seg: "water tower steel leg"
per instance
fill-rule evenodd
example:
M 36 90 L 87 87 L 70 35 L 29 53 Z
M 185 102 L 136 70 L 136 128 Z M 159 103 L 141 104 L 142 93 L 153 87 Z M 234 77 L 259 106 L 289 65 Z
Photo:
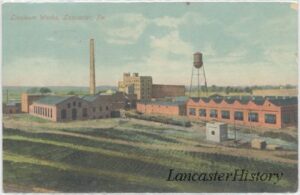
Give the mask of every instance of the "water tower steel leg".
M 198 80 L 197 88 L 198 92 L 197 90 L 198 99 L 200 96 L 200 80 L 199 76 L 200 78 L 199 69 L 198 67 L 197 72 L 197 82 Z
M 191 80 L 190 84 L 189 97 L 191 97 L 192 86 L 193 76 L 193 66 L 192 68 Z
M 205 88 L 206 94 L 208 97 L 208 93 L 207 82 L 205 72 L 204 65 L 203 67 L 203 71 L 205 83 Z

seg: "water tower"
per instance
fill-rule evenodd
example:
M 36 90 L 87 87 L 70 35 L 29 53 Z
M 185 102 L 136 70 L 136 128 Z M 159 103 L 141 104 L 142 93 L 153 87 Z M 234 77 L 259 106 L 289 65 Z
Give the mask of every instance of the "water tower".
M 201 91 L 206 93 L 206 96 L 208 91 L 207 88 L 207 84 L 204 67 L 203 64 L 203 60 L 202 53 L 198 52 L 197 52 L 193 54 L 194 60 L 192 70 L 191 80 L 190 87 L 189 96 L 191 97 L 192 95 L 193 81 L 196 76 L 197 80 L 197 97 L 200 97 L 200 93 Z M 204 89 L 205 90 L 202 90 L 201 85 L 201 80 L 200 80 L 201 78 L 203 83 Z

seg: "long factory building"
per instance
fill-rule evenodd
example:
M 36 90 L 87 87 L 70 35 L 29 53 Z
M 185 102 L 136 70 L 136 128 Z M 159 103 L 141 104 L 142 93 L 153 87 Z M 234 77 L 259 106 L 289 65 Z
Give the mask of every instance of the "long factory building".
M 36 99 L 29 103 L 28 102 L 31 98 L 27 94 L 27 98 L 21 101 L 26 105 L 30 105 L 28 110 L 29 114 L 49 120 L 56 122 L 60 122 L 76 120 L 97 119 L 114 117 L 119 115 L 120 109 L 125 109 L 129 106 L 135 104 L 136 96 L 129 96 L 120 92 L 118 92 L 110 95 L 106 94 L 102 94 L 90 95 L 81 97 L 77 96 L 56 96 L 52 95 L 42 96 L 40 98 Z M 26 98 L 26 95 L 21 96 Z
M 220 121 L 235 125 L 251 126 L 273 128 L 281 128 L 291 126 L 297 126 L 298 108 L 298 101 L 297 97 L 227 97 L 217 96 L 219 97 L 199 98 L 190 98 L 184 103 L 173 102 L 168 104 L 154 101 L 140 102 L 137 103 L 137 111 L 141 113 L 152 114 L 158 114 L 174 116 L 175 115 L 184 115 L 186 112 L 186 116 L 191 119 L 205 121 Z M 184 112 L 180 111 L 183 107 L 187 110 Z

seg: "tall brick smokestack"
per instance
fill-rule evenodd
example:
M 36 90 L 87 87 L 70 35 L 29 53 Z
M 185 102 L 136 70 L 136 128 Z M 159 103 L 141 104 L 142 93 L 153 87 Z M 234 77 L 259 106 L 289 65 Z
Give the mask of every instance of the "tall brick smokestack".
M 95 95 L 96 88 L 95 83 L 96 83 L 95 78 L 95 64 L 94 47 L 94 39 L 90 39 L 90 90 L 89 88 L 90 92 L 91 95 Z

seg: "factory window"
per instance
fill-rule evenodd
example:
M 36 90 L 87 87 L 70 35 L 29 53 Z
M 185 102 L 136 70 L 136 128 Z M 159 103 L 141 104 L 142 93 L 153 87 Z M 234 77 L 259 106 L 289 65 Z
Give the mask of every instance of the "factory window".
M 66 111 L 67 110 L 63 109 L 61 111 L 61 117 L 62 119 L 66 119 Z
M 194 115 L 195 117 L 196 113 L 196 109 L 194 108 L 190 108 L 189 111 L 189 115 Z
M 206 117 L 206 109 L 199 109 L 199 116 L 204 117 Z
M 93 112 L 97 111 L 96 110 L 95 106 L 94 108 L 93 106 Z
M 106 110 L 109 110 L 109 108 L 110 107 L 106 106 Z
M 288 112 L 284 112 L 283 114 L 282 112 L 282 119 L 283 123 L 287 124 L 290 123 L 290 116 Z
M 74 106 L 76 106 L 76 102 L 74 100 L 73 105 Z
M 218 114 L 216 109 L 212 109 L 211 111 L 210 109 L 210 117 L 213 118 L 217 118 Z
M 221 113 L 222 120 L 223 119 L 230 119 L 230 112 L 226 110 L 222 110 Z
M 79 102 L 78 105 L 78 107 L 81 107 L 81 102 Z
M 71 104 L 69 103 L 67 105 L 69 109 L 71 106 Z
M 99 110 L 102 111 L 102 106 L 101 107 L 100 105 Z
M 276 115 L 274 114 L 265 114 L 265 123 L 274 124 L 276 124 Z
M 248 121 L 251 122 L 258 122 L 258 113 L 252 112 L 251 111 L 248 115 Z
M 88 116 L 87 109 L 88 108 L 83 108 L 83 109 L 82 113 L 83 117 L 87 117 Z
M 239 111 L 236 111 L 234 114 L 234 118 L 235 120 L 239 120 L 242 121 L 243 119 L 243 112 Z

